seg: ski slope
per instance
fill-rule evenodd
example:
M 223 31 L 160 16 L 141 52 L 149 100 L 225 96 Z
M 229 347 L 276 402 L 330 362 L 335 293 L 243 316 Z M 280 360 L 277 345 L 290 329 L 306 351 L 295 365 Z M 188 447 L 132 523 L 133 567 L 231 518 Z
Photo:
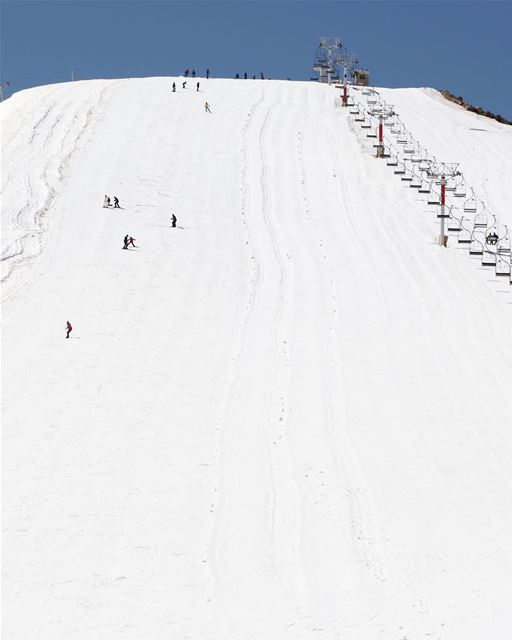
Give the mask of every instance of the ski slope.
M 3 639 L 8 640 L 141 640 L 418 640 L 512 640 L 512 393 L 512 289 L 451 242 L 447 250 L 438 246 L 435 214 L 359 141 L 334 88 L 311 83 L 201 79 L 201 90 L 169 91 L 173 78 L 80 81 L 23 91 L 2 103 L 3 367 Z M 460 162 L 469 181 L 511 225 L 512 128 L 463 111 L 428 89 L 381 90 L 416 136 L 441 159 Z M 122 209 L 102 209 L 104 194 L 118 196 Z M 136 237 L 137 250 L 121 251 L 124 234 Z M 66 319 L 74 325 L 70 340 L 64 340 Z M 170 229 L 170 212 L 177 214 L 178 229 Z

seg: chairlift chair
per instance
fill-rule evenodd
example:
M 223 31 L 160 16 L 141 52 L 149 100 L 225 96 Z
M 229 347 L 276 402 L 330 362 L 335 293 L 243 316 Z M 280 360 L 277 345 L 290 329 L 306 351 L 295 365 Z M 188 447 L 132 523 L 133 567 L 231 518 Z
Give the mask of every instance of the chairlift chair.
M 507 225 L 504 225 L 504 233 L 499 237 L 497 245 L 498 252 L 502 254 L 511 254 L 511 241 L 510 236 Z
M 503 256 L 498 253 L 496 256 L 495 273 L 496 276 L 508 276 L 510 279 L 510 284 L 512 284 L 512 276 L 510 256 Z
M 464 226 L 464 219 L 462 218 L 458 237 L 457 242 L 460 244 L 470 244 L 472 241 L 472 235 L 471 231 Z
M 486 247 L 483 254 L 482 259 L 482 266 L 494 266 L 495 268 L 497 261 L 497 253 Z
M 482 256 L 484 252 L 484 246 L 485 239 L 481 237 L 482 233 L 477 231 L 474 227 L 469 248 L 469 255 L 477 255 Z
M 495 247 L 496 251 L 498 246 L 499 236 L 499 230 L 494 216 L 493 224 L 487 227 L 485 233 L 485 241 L 487 246 Z
M 468 213 L 476 213 L 477 209 L 477 204 L 476 199 L 473 192 L 472 191 L 472 195 L 464 202 L 464 211 Z
M 420 189 L 422 185 L 422 181 L 420 177 L 416 174 L 414 172 L 413 177 L 413 178 L 409 186 L 412 188 Z
M 428 194 L 430 193 L 430 183 L 429 183 L 426 181 L 422 180 L 421 185 L 418 190 L 419 193 Z
M 398 159 L 395 155 L 391 155 L 393 156 L 390 156 L 386 163 L 388 165 L 386 166 L 391 166 L 396 167 L 398 164 Z
M 466 191 L 465 182 L 463 178 L 456 186 L 454 193 L 454 197 L 465 197 L 466 195 Z
M 453 208 L 450 212 L 450 217 L 448 221 L 447 226 L 448 231 L 456 232 L 460 232 L 462 229 L 462 224 L 463 218 L 459 218 L 453 214 Z
M 486 212 L 481 212 L 483 213 L 477 214 L 474 218 L 474 227 L 482 229 L 482 228 L 486 228 L 489 226 L 488 223 L 488 217 Z
M 427 200 L 427 204 L 430 205 L 440 205 L 440 196 L 439 192 L 431 191 L 429 196 Z
M 447 177 L 446 180 L 445 184 L 445 188 L 446 192 L 454 192 L 456 188 L 456 184 L 453 180 L 453 177 Z
M 402 163 L 397 163 L 397 165 L 395 169 L 394 170 L 394 174 L 397 175 L 404 175 L 405 173 L 405 165 Z

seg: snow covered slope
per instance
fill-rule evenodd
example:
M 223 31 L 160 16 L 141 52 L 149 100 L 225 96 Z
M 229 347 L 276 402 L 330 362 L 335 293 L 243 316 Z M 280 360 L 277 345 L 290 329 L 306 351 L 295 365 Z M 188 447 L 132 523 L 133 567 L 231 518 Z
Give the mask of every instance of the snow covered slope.
M 170 91 L 169 77 L 53 85 L 23 92 L 2 103 L 3 341 L 4 640 L 116 640 L 286 640 L 512 639 L 512 435 L 512 288 L 455 247 L 437 247 L 435 215 L 381 162 L 362 149 L 333 88 L 302 82 L 201 80 L 201 90 Z M 483 134 L 480 119 L 424 90 L 383 90 L 421 141 L 446 161 L 459 161 L 510 223 L 511 129 L 486 120 Z M 118 196 L 122 210 L 102 209 L 103 195 Z M 135 236 L 137 250 L 121 250 L 124 234 Z M 169 212 L 176 212 L 179 229 L 170 229 Z M 66 319 L 74 325 L 70 340 L 64 340 Z

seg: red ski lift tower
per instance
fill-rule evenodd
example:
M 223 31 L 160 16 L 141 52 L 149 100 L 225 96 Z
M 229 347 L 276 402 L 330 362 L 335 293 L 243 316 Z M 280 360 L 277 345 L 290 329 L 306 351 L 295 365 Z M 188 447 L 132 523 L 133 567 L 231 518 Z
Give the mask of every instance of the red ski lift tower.
M 432 163 L 427 173 L 439 183 L 441 188 L 439 201 L 440 209 L 437 216 L 440 220 L 440 228 L 439 245 L 446 247 L 447 245 L 448 237 L 445 233 L 445 219 L 451 216 L 446 211 L 446 185 L 448 180 L 460 175 L 460 173 L 457 169 L 458 167 L 458 163 Z
M 384 140 L 384 121 L 388 118 L 393 117 L 395 114 L 393 107 L 383 102 L 367 111 L 370 115 L 378 117 L 378 142 L 375 146 L 377 158 L 382 158 L 389 157 L 389 154 L 385 155 Z
M 336 63 L 338 66 L 343 67 L 343 93 L 341 94 L 342 106 L 344 107 L 348 106 L 348 97 L 349 70 L 352 70 L 358 62 L 356 56 L 350 53 L 343 47 L 337 56 Z

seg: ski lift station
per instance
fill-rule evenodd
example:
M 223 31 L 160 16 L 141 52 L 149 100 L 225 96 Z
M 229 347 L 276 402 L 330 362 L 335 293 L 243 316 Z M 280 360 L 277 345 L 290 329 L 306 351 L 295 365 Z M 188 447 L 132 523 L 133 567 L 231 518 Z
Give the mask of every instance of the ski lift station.
M 357 59 L 355 55 L 347 51 L 338 37 L 322 37 L 315 54 L 313 69 L 319 76 L 310 79 L 325 84 L 338 83 L 341 81 L 345 84 L 350 82 L 358 86 L 368 86 L 369 82 L 369 73 L 367 69 L 359 68 Z

